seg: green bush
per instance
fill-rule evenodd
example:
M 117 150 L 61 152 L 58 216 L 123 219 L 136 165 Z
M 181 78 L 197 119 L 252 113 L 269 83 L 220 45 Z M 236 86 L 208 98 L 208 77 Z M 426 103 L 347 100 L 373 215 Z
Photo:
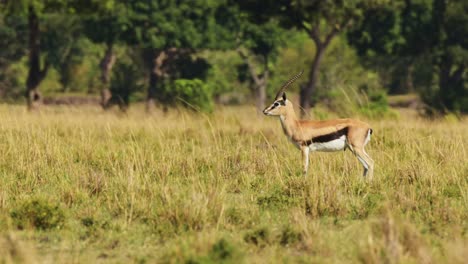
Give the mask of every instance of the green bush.
M 375 92 L 369 95 L 369 101 L 363 105 L 359 108 L 359 112 L 368 117 L 373 118 L 380 118 L 386 116 L 389 112 L 390 110 L 386 93 L 383 91 L 378 91 L 380 92 Z
M 287 246 L 295 244 L 301 241 L 302 241 L 303 238 L 301 233 L 295 230 L 289 226 L 285 226 L 282 231 L 280 237 L 279 241 L 282 246 Z
M 468 89 L 461 87 L 453 86 L 455 87 L 451 87 L 443 89 L 430 87 L 419 91 L 419 94 L 423 102 L 426 104 L 425 113 L 430 116 L 438 116 L 441 114 L 455 113 L 457 116 L 461 113 L 468 113 Z
M 280 187 L 275 187 L 268 193 L 264 195 L 257 198 L 257 203 L 262 209 L 266 209 L 270 210 L 275 209 L 282 209 L 287 208 L 294 205 L 298 205 L 299 201 L 297 197 L 290 193 L 286 190 L 284 190 Z
M 138 84 L 142 77 L 140 71 L 136 65 L 131 61 L 125 60 L 120 60 L 115 66 L 112 73 L 111 85 L 110 89 L 112 94 L 111 103 L 120 105 L 122 107 L 126 107 L 130 103 L 130 99 L 133 94 L 138 91 L 142 91 L 142 86 Z
M 265 227 L 263 227 L 252 231 L 250 231 L 244 235 L 244 241 L 248 243 L 250 243 L 260 247 L 264 247 L 271 243 L 271 239 L 269 229 Z
M 28 227 L 32 227 L 36 229 L 40 229 L 44 230 L 49 229 L 60 229 L 64 225 L 65 219 L 65 215 L 63 211 L 58 204 L 54 204 L 45 200 L 39 199 L 34 199 L 26 201 L 17 208 L 11 211 L 11 216 L 13 219 L 15 224 L 19 229 L 23 229 Z
M 215 243 L 210 250 L 207 255 L 195 257 L 188 260 L 185 262 L 193 264 L 197 263 L 203 264 L 214 263 L 239 263 L 242 255 L 238 249 L 232 244 L 226 240 L 227 239 L 222 238 Z
M 164 102 L 171 104 L 179 104 L 192 109 L 201 111 L 205 112 L 209 112 L 213 111 L 214 104 L 212 97 L 212 87 L 208 85 L 200 79 L 195 79 L 191 80 L 187 79 L 179 79 L 166 85 L 164 85 L 163 96 L 165 98 Z

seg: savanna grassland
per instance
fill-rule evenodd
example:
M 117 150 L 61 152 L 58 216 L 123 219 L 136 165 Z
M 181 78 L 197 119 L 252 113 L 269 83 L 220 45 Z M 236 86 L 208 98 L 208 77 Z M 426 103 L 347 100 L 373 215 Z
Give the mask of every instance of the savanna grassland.
M 375 179 L 370 184 L 362 179 L 362 167 L 349 151 L 334 153 L 312 153 L 309 174 L 305 179 L 301 172 L 300 152 L 283 136 L 279 122 L 273 118 L 257 117 L 253 109 L 245 107 L 230 107 L 218 109 L 213 115 L 203 115 L 184 111 L 157 112 L 149 116 L 136 106 L 126 115 L 102 112 L 99 108 L 75 108 L 45 107 L 38 113 L 27 113 L 23 107 L 2 105 L 0 109 L 0 263 L 231 263 L 465 263 L 468 258 L 468 122 L 449 120 L 430 121 L 403 115 L 393 120 L 369 120 L 375 132 L 367 150 L 376 162 Z

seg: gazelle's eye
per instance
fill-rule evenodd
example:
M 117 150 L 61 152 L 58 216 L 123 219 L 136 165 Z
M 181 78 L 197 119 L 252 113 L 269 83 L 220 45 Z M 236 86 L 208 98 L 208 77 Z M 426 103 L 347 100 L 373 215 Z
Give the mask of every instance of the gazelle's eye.
M 276 101 L 274 104 L 275 107 L 278 107 L 279 105 L 278 101 L 277 103 Z

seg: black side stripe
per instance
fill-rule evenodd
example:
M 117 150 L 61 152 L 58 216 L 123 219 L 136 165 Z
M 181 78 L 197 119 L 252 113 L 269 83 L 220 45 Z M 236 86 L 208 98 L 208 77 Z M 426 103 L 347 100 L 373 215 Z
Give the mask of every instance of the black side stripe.
M 320 143 L 329 142 L 333 140 L 338 139 L 344 135 L 347 135 L 348 133 L 348 127 L 346 127 L 344 128 L 339 130 L 335 132 L 329 134 L 318 136 L 306 141 L 306 145 L 310 145 L 313 143 Z

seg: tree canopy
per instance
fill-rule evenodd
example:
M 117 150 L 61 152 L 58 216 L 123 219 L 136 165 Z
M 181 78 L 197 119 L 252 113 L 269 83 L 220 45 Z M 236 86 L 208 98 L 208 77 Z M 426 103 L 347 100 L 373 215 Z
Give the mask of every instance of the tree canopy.
M 196 0 L 192 1 L 162 0 L 147 1 L 143 0 L 1 0 L 0 5 L 0 95 L 16 97 L 24 90 L 30 108 L 34 108 L 42 99 L 41 91 L 101 93 L 101 105 L 106 109 L 115 101 L 127 105 L 133 100 L 147 100 L 148 110 L 156 101 L 165 107 L 176 104 L 203 109 L 211 109 L 213 97 L 220 99 L 222 94 L 253 92 L 258 110 L 262 108 L 269 90 L 296 71 L 304 67 L 307 77 L 300 84 L 300 104 L 305 115 L 317 103 L 331 100 L 336 94 L 335 85 L 347 93 L 346 89 L 353 89 L 353 94 L 363 95 L 371 101 L 374 97 L 361 81 L 351 78 L 345 81 L 330 77 L 332 71 L 340 76 L 366 75 L 379 80 L 371 83 L 383 93 L 419 93 L 426 104 L 428 112 L 467 112 L 467 64 L 468 2 L 459 0 L 351 0 L 264 0 Z M 197 90 L 204 94 L 192 102 L 190 94 Z M 353 63 L 344 63 L 336 56 L 346 56 Z M 55 83 L 41 88 L 44 81 Z M 339 64 L 344 67 L 330 67 L 331 63 Z M 300 42 L 291 45 L 290 38 Z M 289 66 L 294 72 L 287 72 Z

